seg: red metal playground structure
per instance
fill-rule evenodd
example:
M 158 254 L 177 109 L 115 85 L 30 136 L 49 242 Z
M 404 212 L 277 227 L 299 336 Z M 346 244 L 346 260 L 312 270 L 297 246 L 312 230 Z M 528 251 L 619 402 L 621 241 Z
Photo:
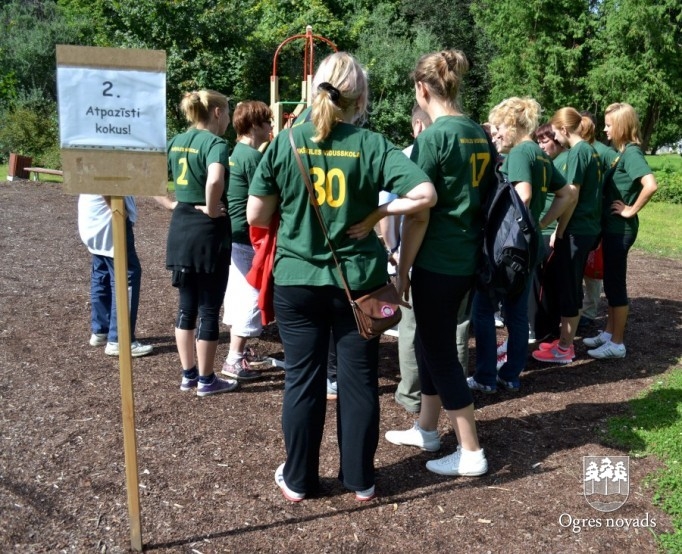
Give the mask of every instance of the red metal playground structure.
M 277 135 L 289 122 L 294 120 L 302 111 L 312 103 L 312 80 L 314 72 L 314 61 L 315 41 L 320 41 L 331 47 L 334 52 L 338 51 L 337 46 L 326 38 L 319 35 L 313 35 L 312 26 L 308 25 L 305 34 L 294 35 L 286 39 L 278 46 L 273 59 L 273 69 L 270 82 L 270 107 L 273 114 L 273 136 Z M 301 83 L 301 99 L 297 101 L 284 101 L 280 99 L 279 90 L 279 78 L 277 74 L 278 58 L 283 48 L 289 43 L 298 40 L 305 40 L 303 66 L 303 77 Z M 285 111 L 286 106 L 295 108 L 289 111 Z

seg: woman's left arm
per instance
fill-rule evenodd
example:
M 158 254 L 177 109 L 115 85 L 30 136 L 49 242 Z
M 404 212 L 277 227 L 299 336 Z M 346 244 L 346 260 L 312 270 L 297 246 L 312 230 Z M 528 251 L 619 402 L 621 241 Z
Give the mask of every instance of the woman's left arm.
M 268 228 L 272 217 L 276 210 L 279 202 L 279 195 L 256 196 L 250 194 L 248 198 L 246 212 L 249 225 L 256 227 Z
M 380 206 L 374 210 L 362 221 L 350 227 L 347 232 L 349 237 L 360 240 L 366 237 L 373 229 L 377 222 L 387 215 L 406 215 L 413 214 L 432 207 L 437 203 L 437 194 L 433 185 L 430 181 L 426 181 L 419 184 L 412 189 L 404 196 L 402 196 Z
M 657 183 L 653 173 L 649 173 L 641 178 L 642 189 L 639 194 L 634 204 L 628 206 L 620 200 L 614 201 L 611 205 L 611 213 L 615 215 L 619 215 L 624 218 L 632 218 L 647 204 L 657 189 Z

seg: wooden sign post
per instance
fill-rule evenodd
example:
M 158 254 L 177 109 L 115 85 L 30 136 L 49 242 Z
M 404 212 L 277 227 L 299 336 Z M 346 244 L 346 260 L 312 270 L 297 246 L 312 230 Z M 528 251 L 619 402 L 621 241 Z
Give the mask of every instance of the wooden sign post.
M 131 528 L 131 548 L 142 551 L 138 471 L 137 461 L 127 269 L 125 195 L 165 195 L 167 190 L 165 52 L 159 51 L 68 46 L 57 45 L 57 81 L 61 152 L 65 192 L 97 194 L 111 197 L 114 251 L 114 259 L 124 450 L 128 506 Z

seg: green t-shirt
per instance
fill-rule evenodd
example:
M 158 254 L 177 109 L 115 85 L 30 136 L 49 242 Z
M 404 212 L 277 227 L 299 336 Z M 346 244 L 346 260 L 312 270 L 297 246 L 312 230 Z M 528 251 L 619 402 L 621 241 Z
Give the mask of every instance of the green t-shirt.
M 552 161 L 556 173 L 558 173 L 565 179 L 567 168 L 566 162 L 568 155 L 568 151 L 563 149 Z M 548 212 L 555 197 L 554 193 L 550 190 L 548 190 L 546 195 L 544 207 L 541 212 L 540 219 Z M 541 234 L 548 237 L 552 235 L 557 226 L 557 222 L 556 220 L 540 232 Z
M 493 161 L 485 133 L 481 127 L 466 116 L 441 116 L 416 138 L 411 157 L 426 173 L 434 184 L 438 195 L 437 204 L 431 209 L 429 222 L 425 237 L 414 264 L 432 272 L 450 275 L 467 276 L 475 273 L 481 251 L 483 223 L 482 202 L 494 178 Z
M 615 168 L 613 174 L 612 183 L 606 184 L 603 210 L 604 216 L 604 230 L 609 233 L 637 235 L 639 224 L 638 216 L 627 218 L 611 213 L 610 207 L 613 201 L 620 200 L 628 206 L 634 204 L 642 189 L 641 179 L 652 172 L 645 159 L 642 150 L 636 144 L 628 144 L 620 155 L 614 160 Z
M 225 166 L 225 178 L 227 183 L 229 176 L 228 158 L 229 150 L 226 141 L 207 130 L 198 130 L 193 128 L 172 138 L 168 143 L 168 168 L 173 177 L 176 198 L 178 202 L 200 205 L 206 204 L 206 196 L 205 192 L 209 166 L 213 163 L 219 163 Z M 227 198 L 224 190 L 221 200 L 227 206 Z
M 569 149 L 567 163 L 566 181 L 579 187 L 579 194 L 578 201 L 566 230 L 569 234 L 596 236 L 601 232 L 601 217 L 602 195 L 600 164 L 599 156 L 592 146 L 586 141 L 582 140 Z
M 539 221 L 546 199 L 548 192 L 555 192 L 566 185 L 565 178 L 555 169 L 549 156 L 533 141 L 523 141 L 511 149 L 504 161 L 501 170 L 513 185 L 519 182 L 527 182 L 531 184 L 532 193 L 529 210 L 539 229 Z
M 613 161 L 618 157 L 618 153 L 612 148 L 599 141 L 595 140 L 592 144 L 593 147 L 598 154 L 600 158 L 600 169 L 602 180 L 606 173 L 612 165 Z
M 348 228 L 364 219 L 377 208 L 379 193 L 382 189 L 402 196 L 429 178 L 396 147 L 379 134 L 345 123 L 338 123 L 326 140 L 315 144 L 311 139 L 317 131 L 312 123 L 306 122 L 291 129 L 303 163 L 309 170 L 316 197 L 331 240 L 350 287 L 355 290 L 369 289 L 387 282 L 387 255 L 376 234 L 372 232 L 363 240 L 351 239 L 347 234 Z M 274 272 L 275 283 L 281 285 L 342 286 L 329 248 L 326 243 L 290 144 L 288 130 L 279 134 L 265 152 L 249 188 L 249 194 L 257 196 L 279 195 L 281 222 L 278 230 Z
M 248 145 L 238 142 L 235 146 L 229 158 L 229 165 L 230 171 L 227 195 L 228 205 L 228 212 L 231 221 L 232 235 L 232 242 L 241 244 L 250 245 L 249 230 L 246 215 L 246 209 L 249 185 L 259 162 L 262 157 L 262 153 Z

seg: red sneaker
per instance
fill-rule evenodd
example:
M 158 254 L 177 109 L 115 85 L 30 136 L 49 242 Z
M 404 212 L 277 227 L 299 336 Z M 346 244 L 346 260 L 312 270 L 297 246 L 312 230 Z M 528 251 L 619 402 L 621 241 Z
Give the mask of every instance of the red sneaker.
M 567 350 L 562 350 L 557 341 L 557 344 L 546 350 L 538 349 L 532 353 L 533 358 L 542 362 L 558 364 L 567 364 L 572 363 L 575 357 L 574 348 L 572 344 Z

